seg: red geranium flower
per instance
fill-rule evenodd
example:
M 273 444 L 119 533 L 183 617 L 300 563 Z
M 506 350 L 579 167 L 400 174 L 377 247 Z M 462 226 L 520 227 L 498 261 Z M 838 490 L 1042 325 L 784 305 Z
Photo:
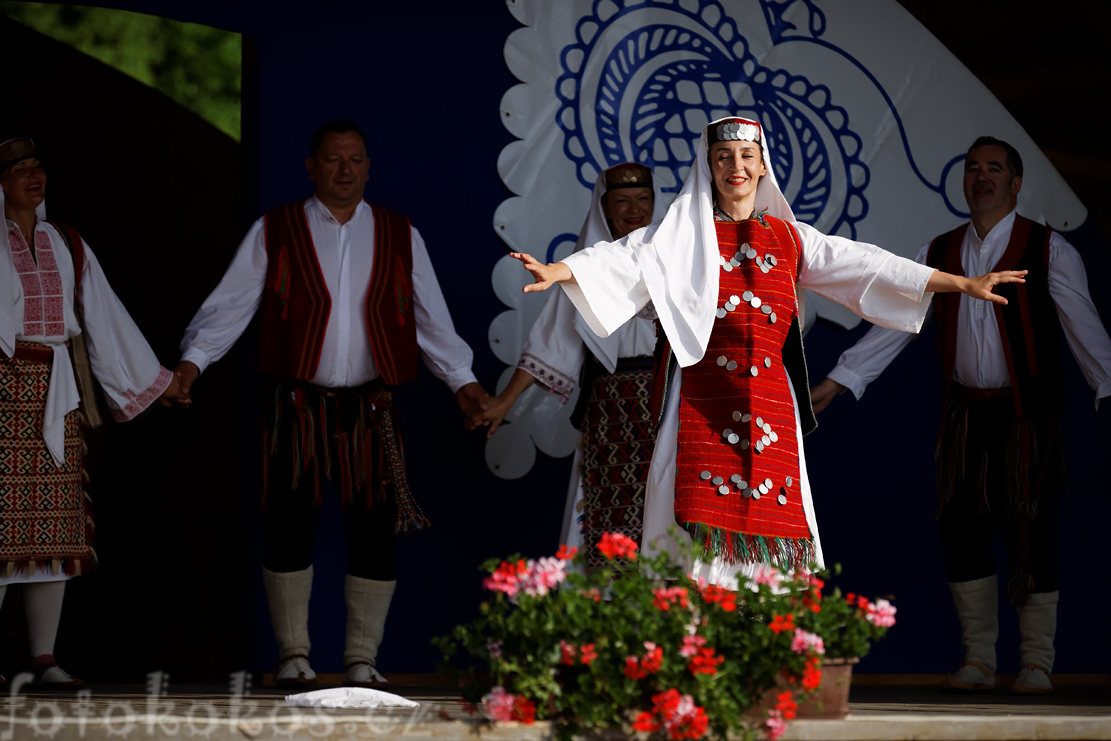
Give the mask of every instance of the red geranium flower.
M 635 560 L 638 546 L 636 542 L 627 536 L 620 533 L 612 532 L 606 532 L 602 536 L 597 548 L 607 559 L 612 560 L 617 557 L 624 557 L 630 560 Z
M 623 672 L 629 679 L 638 680 L 647 676 L 648 672 L 640 665 L 639 659 L 635 656 L 627 656 Z
M 556 557 L 562 560 L 571 560 L 577 553 L 577 547 L 569 547 L 565 544 L 561 544 L 557 552 Z
M 588 665 L 597 658 L 597 654 L 595 650 L 595 646 L 593 643 L 581 644 L 579 648 L 581 664 Z
M 782 712 L 782 717 L 786 720 L 791 720 L 795 718 L 797 709 L 797 702 L 794 700 L 790 691 L 786 691 L 777 695 L 777 700 L 776 709 Z
M 647 672 L 652 673 L 659 672 L 662 666 L 663 648 L 651 643 L 646 642 L 645 646 L 648 651 L 644 656 L 641 661 L 643 667 Z
M 560 658 L 559 663 L 565 665 L 574 665 L 575 661 L 575 645 L 567 642 L 564 640 L 560 640 Z
M 642 710 L 633 723 L 633 731 L 641 731 L 645 733 L 649 733 L 660 730 L 660 725 L 652 715 L 652 714 L 645 710 Z
M 818 656 L 810 656 L 807 660 L 802 679 L 802 683 L 805 688 L 811 690 L 816 689 L 821 684 L 821 672 L 819 664 L 820 660 Z
M 788 614 L 787 616 L 777 614 L 773 616 L 772 622 L 768 626 L 774 633 L 778 634 L 784 631 L 789 631 L 793 632 L 795 628 L 793 615 Z
M 718 665 L 724 661 L 724 656 L 714 656 L 715 650 L 711 647 L 703 647 L 698 649 L 697 653 L 692 657 L 688 667 L 692 674 L 697 674 L 701 673 L 710 674 L 716 674 Z
M 527 724 L 531 724 L 535 721 L 536 713 L 536 704 L 523 695 L 517 695 L 513 702 L 512 719 Z
M 705 587 L 702 592 L 703 598 L 710 604 L 717 604 L 722 609 L 728 612 L 732 612 L 736 611 L 736 593 L 732 591 L 716 585 L 711 584 Z

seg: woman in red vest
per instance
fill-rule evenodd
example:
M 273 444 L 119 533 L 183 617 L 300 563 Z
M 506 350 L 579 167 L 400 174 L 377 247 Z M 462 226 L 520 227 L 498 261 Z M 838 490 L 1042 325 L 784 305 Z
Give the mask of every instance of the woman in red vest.
M 731 587 L 766 563 L 800 570 L 824 564 L 800 437 L 813 427 L 801 340 L 802 286 L 839 303 L 872 322 L 906 331 L 919 330 L 932 292 L 961 291 L 984 300 L 1003 301 L 990 290 L 998 283 L 1023 280 L 1019 272 L 994 273 L 970 279 L 932 270 L 868 244 L 824 234 L 796 220 L 775 179 L 760 123 L 736 117 L 711 122 L 703 132 L 687 181 L 662 220 L 619 241 L 589 248 L 546 266 L 527 254 L 514 253 L 536 279 L 524 291 L 544 290 L 559 282 L 589 326 L 603 337 L 651 301 L 668 342 L 669 372 L 657 375 L 667 392 L 648 481 L 643 546 L 687 553 L 686 538 L 669 536 L 670 525 L 677 523 L 707 551 L 692 567 L 694 576 Z

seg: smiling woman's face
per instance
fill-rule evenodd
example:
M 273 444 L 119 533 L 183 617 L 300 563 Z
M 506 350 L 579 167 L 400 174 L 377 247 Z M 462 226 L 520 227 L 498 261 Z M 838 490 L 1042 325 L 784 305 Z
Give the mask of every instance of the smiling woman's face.
M 628 187 L 607 191 L 603 209 L 610 224 L 613 239 L 620 239 L 632 231 L 650 223 L 654 204 L 654 194 L 651 187 Z
M 18 162 L 7 169 L 0 177 L 0 185 L 3 189 L 7 208 L 21 210 L 33 210 L 45 199 L 46 174 L 37 158 L 32 157 Z
M 756 142 L 732 140 L 715 142 L 709 149 L 709 162 L 713 183 L 720 198 L 729 201 L 742 200 L 755 192 L 760 177 L 766 174 L 760 145 Z

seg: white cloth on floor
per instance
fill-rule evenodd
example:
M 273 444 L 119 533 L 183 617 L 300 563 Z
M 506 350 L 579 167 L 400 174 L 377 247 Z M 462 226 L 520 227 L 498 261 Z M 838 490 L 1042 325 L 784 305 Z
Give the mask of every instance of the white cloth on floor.
M 414 708 L 419 707 L 419 703 L 389 692 L 367 688 L 351 687 L 339 687 L 289 695 L 285 698 L 288 705 L 299 707 L 342 708 L 366 708 L 395 707 Z

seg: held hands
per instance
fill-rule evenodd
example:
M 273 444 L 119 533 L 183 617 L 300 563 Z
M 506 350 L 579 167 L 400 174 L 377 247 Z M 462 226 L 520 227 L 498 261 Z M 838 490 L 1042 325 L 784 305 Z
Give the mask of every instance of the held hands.
M 501 393 L 490 399 L 487 410 L 476 420 L 477 424 L 490 426 L 487 435 L 488 439 L 492 437 L 520 395 L 537 381 L 534 376 L 524 369 L 518 367 Z
M 508 397 L 507 393 L 503 392 L 502 394 L 491 398 L 488 407 L 479 417 L 477 421 L 477 425 L 488 426 L 487 438 L 492 437 L 512 407 L 515 400 Z
M 555 283 L 573 279 L 573 275 L 567 265 L 561 262 L 544 264 L 538 261 L 530 255 L 526 253 L 511 252 L 510 256 L 522 262 L 523 266 L 533 276 L 535 283 L 523 286 L 523 292 L 545 291 Z
M 811 391 L 811 401 L 815 415 L 826 409 L 835 397 L 846 390 L 845 386 L 827 377 L 815 387 Z
M 172 403 L 187 407 L 193 403 L 189 393 L 192 385 L 199 374 L 199 368 L 191 362 L 183 361 L 176 366 L 173 372 L 173 378 L 170 384 L 164 391 L 160 397 L 160 404 L 164 407 L 170 407 Z
M 472 430 L 480 426 L 484 426 L 489 423 L 483 420 L 483 416 L 487 409 L 491 400 L 488 394 L 482 386 L 476 382 L 471 382 L 459 388 L 455 394 L 457 403 L 465 418 L 464 423 L 465 429 Z

